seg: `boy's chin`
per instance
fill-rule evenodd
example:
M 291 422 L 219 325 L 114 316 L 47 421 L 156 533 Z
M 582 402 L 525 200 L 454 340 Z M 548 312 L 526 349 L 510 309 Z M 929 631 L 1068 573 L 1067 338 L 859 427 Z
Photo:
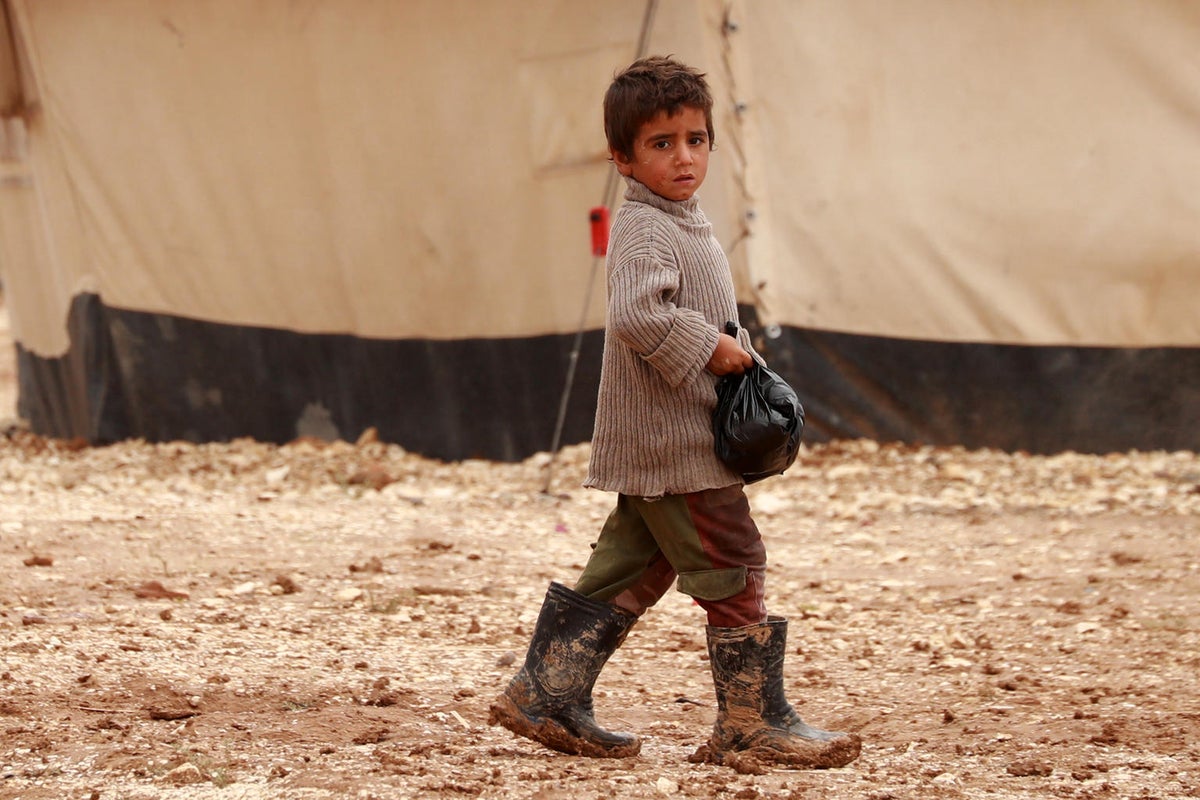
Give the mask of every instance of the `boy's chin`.
M 663 194 L 662 196 L 672 201 L 681 202 L 689 200 L 696 194 L 696 188 L 689 188 L 685 190 L 672 190 L 667 194 Z
M 660 196 L 673 201 L 684 201 L 692 198 L 699 188 L 699 184 L 694 182 L 687 183 L 672 183 L 659 186 L 652 190 Z

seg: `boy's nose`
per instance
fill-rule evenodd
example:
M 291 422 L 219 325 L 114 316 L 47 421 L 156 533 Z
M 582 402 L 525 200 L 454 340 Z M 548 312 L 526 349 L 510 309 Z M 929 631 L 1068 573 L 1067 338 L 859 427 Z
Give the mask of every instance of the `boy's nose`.
M 678 149 L 677 159 L 681 165 L 690 165 L 694 160 L 694 156 L 689 147 L 683 147 Z

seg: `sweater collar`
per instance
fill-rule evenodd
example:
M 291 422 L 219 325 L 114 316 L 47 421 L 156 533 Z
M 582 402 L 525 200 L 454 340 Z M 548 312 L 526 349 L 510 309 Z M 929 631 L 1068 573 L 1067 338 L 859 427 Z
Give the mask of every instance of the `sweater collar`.
M 699 198 L 695 195 L 685 201 L 675 201 L 664 198 L 656 194 L 643 184 L 631 177 L 623 176 L 627 186 L 625 199 L 642 203 L 658 209 L 684 223 L 695 224 L 707 224 L 708 220 L 699 206 Z

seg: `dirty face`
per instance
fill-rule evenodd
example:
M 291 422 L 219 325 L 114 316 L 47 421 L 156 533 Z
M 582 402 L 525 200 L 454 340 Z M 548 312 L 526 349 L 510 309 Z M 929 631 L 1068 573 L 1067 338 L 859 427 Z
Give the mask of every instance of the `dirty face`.
M 705 114 L 701 109 L 686 106 L 673 116 L 663 111 L 642 125 L 634 141 L 632 161 L 614 150 L 613 158 L 619 172 L 626 177 L 632 177 L 660 196 L 669 200 L 680 201 L 690 199 L 703 183 L 706 175 L 710 151 Z

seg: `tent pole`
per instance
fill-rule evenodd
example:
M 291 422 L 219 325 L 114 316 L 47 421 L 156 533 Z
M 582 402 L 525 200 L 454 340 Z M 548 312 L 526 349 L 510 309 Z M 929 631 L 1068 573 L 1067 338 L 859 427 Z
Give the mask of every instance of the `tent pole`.
M 592 261 L 579 323 L 569 357 L 566 379 L 560 402 L 545 479 L 541 493 L 548 493 L 553 479 L 553 469 L 560 449 L 562 433 L 586 325 L 587 314 L 590 307 L 598 266 L 603 260 L 603 256 L 594 255 Z M 646 56 L 658 0 L 647 0 L 637 47 L 635 60 Z M 611 211 L 614 202 L 617 185 L 615 169 L 610 169 L 607 173 L 602 202 L 603 206 Z

